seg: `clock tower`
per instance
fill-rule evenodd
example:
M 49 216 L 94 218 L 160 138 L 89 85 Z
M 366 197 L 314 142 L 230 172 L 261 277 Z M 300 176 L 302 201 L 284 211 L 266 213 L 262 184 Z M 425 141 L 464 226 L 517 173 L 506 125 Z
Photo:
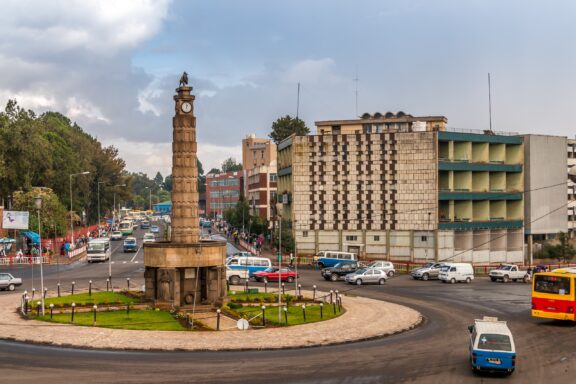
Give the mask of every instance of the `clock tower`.
M 196 131 L 193 103 L 196 98 L 191 94 L 192 88 L 188 86 L 187 74 L 184 73 L 174 96 L 175 112 L 173 119 L 172 172 L 172 213 L 168 231 L 169 237 L 164 241 L 159 241 L 144 244 L 145 283 L 145 298 L 154 302 L 155 305 L 169 308 L 176 307 L 186 310 L 201 304 L 217 305 L 222 303 L 226 296 L 226 273 L 224 264 L 226 257 L 226 242 L 217 240 L 201 240 L 198 209 L 199 196 L 197 183 L 198 179 Z

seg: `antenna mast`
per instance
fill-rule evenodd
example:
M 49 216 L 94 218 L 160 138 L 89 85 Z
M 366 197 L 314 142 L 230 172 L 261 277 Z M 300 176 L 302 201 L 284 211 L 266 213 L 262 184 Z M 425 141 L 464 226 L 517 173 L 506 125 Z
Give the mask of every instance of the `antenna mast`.
M 489 95 L 488 93 L 489 99 L 489 130 L 492 131 L 492 122 L 491 103 L 491 84 L 490 73 L 488 73 L 488 87 Z
M 358 67 L 356 67 L 356 74 L 354 79 L 353 80 L 355 83 L 355 116 L 358 117 L 358 80 L 359 82 L 358 75 Z
M 300 84 L 298 81 L 297 90 L 297 103 L 296 120 L 300 119 L 299 118 L 299 107 L 300 89 Z

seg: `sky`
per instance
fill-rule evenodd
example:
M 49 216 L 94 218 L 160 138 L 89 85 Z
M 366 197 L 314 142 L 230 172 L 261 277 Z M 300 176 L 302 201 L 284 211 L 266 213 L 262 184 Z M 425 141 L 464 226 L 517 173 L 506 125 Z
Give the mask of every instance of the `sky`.
M 273 122 L 280 117 L 297 113 L 314 133 L 317 120 L 353 119 L 365 112 L 403 111 L 415 116 L 442 115 L 448 118 L 448 127 L 481 130 L 489 128 L 488 72 L 491 78 L 492 126 L 495 131 L 544 134 L 574 137 L 576 131 L 570 113 L 576 103 L 575 1 L 453 0 L 289 0 L 0 0 L 0 107 L 15 98 L 20 106 L 38 113 L 49 110 L 63 113 L 104 144 L 116 146 L 131 172 L 171 174 L 173 97 L 182 71 L 187 71 L 196 101 L 198 156 L 206 172 L 231 157 L 241 162 L 241 141 L 248 133 L 267 138 Z

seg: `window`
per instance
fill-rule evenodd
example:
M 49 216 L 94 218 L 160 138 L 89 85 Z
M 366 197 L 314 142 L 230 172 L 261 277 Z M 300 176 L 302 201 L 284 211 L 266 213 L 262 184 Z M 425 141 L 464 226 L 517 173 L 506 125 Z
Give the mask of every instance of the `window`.
M 270 174 L 270 182 L 277 182 L 277 174 L 273 173 L 275 174 Z
M 341 126 L 339 125 L 336 125 L 332 126 L 332 134 L 335 135 L 340 134 L 341 132 Z
M 421 241 L 423 242 L 427 242 L 427 236 L 421 236 Z
M 500 351 L 512 351 L 510 339 L 508 335 L 496 334 L 481 334 L 478 343 L 478 348 L 480 349 Z
M 355 236 L 347 235 L 346 237 L 346 241 L 357 241 L 357 236 Z
M 570 277 L 542 276 L 536 276 L 535 281 L 534 289 L 536 292 L 545 293 L 565 295 L 570 295 Z
M 308 231 L 303 231 L 302 234 L 303 237 L 308 237 Z

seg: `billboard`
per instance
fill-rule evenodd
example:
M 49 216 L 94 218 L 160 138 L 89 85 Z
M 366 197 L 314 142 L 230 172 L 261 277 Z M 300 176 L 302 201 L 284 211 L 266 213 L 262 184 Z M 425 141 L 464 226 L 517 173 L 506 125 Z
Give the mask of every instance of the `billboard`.
M 29 211 L 3 211 L 2 224 L 2 229 L 29 229 Z

